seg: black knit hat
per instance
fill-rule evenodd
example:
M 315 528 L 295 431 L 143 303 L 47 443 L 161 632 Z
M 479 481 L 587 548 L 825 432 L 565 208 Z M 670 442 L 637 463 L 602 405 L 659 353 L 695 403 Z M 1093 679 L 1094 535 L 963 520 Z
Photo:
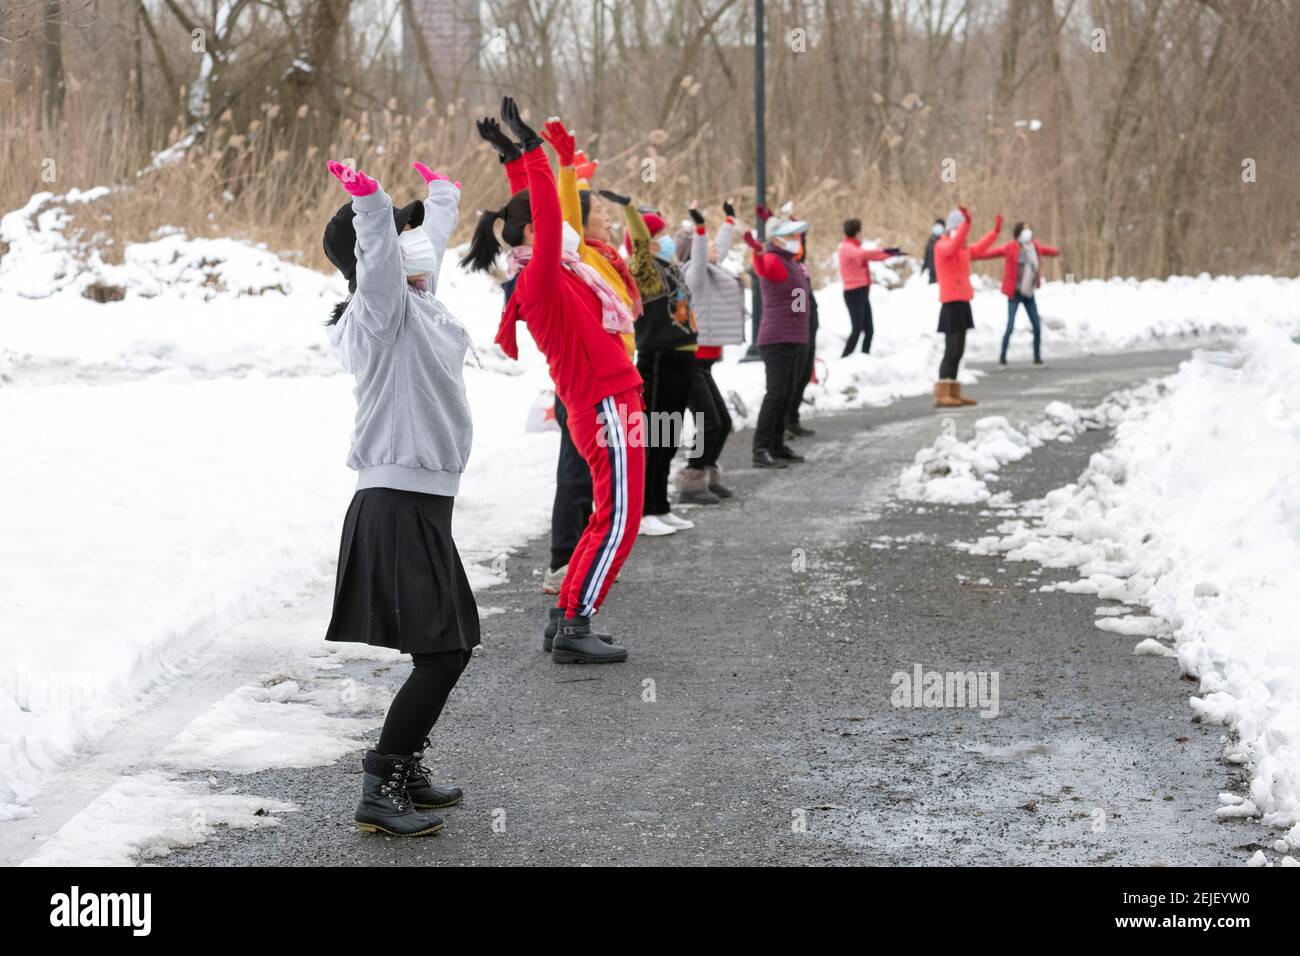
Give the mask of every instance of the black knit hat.
M 349 294 L 356 291 L 356 257 L 355 253 L 356 237 L 353 221 L 355 214 L 351 200 L 339 208 L 327 224 L 323 236 L 323 246 L 326 257 L 342 274 L 348 281 Z M 408 225 L 418 228 L 423 224 L 424 206 L 422 202 L 415 201 L 392 211 L 397 234 L 401 234 Z

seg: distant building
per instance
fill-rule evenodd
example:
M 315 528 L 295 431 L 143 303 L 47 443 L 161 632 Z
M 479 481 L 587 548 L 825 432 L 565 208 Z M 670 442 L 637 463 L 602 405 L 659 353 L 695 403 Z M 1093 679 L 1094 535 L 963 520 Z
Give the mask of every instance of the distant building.
M 428 51 L 438 90 L 445 100 L 462 96 L 472 99 L 481 79 L 481 50 L 485 42 L 480 16 L 480 0 L 412 0 L 412 5 Z M 407 91 L 413 103 L 421 103 L 433 94 L 408 25 L 403 21 L 403 60 L 407 67 Z

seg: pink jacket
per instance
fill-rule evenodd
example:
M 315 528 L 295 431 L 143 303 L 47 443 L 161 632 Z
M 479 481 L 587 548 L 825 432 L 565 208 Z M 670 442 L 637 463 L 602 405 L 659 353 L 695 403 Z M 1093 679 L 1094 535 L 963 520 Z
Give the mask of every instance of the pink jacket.
M 845 237 L 838 247 L 839 268 L 844 291 L 871 285 L 871 278 L 869 266 L 870 261 L 882 261 L 891 257 L 882 250 L 871 250 L 861 247 L 861 239 Z

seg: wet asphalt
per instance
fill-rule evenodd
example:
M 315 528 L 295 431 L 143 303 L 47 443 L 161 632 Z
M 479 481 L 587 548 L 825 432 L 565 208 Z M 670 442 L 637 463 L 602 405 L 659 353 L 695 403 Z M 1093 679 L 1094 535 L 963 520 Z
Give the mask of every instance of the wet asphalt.
M 1036 591 L 1039 584 L 1073 575 L 959 551 L 950 545 L 989 534 L 1000 520 L 983 506 L 937 507 L 893 499 L 898 474 L 951 417 L 963 438 L 981 415 L 1004 414 L 1015 424 L 1035 420 L 1054 398 L 1090 406 L 1112 391 L 1173 371 L 1184 352 L 1135 352 L 1052 362 L 1048 369 L 996 371 L 966 390 L 980 405 L 937 412 L 927 397 L 807 420 L 818 434 L 793 442 L 809 461 L 780 472 L 749 469 L 749 432 L 734 435 L 723 460 L 735 498 L 721 505 L 683 509 L 698 527 L 666 538 L 640 539 L 598 622 L 631 650 L 625 665 L 555 666 L 539 645 L 549 599 L 539 591 L 548 543 L 537 539 L 509 559 L 509 584 L 481 593 L 481 605 L 505 610 L 484 618 L 484 646 L 466 671 L 434 733 L 433 763 L 439 778 L 466 788 L 464 804 L 443 812 L 447 827 L 435 837 L 405 840 L 358 833 L 351 819 L 360 788 L 360 752 L 332 766 L 215 776 L 217 786 L 295 802 L 278 827 L 252 831 L 220 830 L 206 843 L 151 862 L 163 865 L 705 865 L 1240 864 L 1255 849 L 1256 827 L 1214 820 L 1217 793 L 1241 788 L 1241 771 L 1220 761 L 1222 728 L 1195 724 L 1186 699 L 1197 690 L 1169 658 L 1133 656 L 1134 640 L 1095 629 L 1095 597 Z M 975 707 L 895 707 L 893 674 L 923 671 L 998 673 L 998 715 L 983 718 Z M 1110 437 L 1099 430 L 1068 444 L 1056 442 L 1005 468 L 997 487 L 1024 501 L 1073 480 Z M 328 676 L 399 687 L 410 665 L 355 660 Z M 327 623 L 328 595 L 321 593 L 300 610 Z

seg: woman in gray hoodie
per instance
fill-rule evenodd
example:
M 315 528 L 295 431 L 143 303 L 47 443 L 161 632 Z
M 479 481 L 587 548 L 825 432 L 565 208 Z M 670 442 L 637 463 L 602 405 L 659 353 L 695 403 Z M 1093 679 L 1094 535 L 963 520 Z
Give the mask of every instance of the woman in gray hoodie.
M 677 256 L 683 261 L 685 279 L 690 290 L 698 327 L 698 348 L 689 397 L 688 406 L 702 424 L 688 457 L 688 464 L 676 476 L 679 498 L 682 502 L 713 504 L 733 495 L 722 483 L 719 456 L 732 428 L 732 420 L 723 397 L 713 377 L 712 368 L 722 357 L 722 346 L 744 343 L 744 311 L 743 290 L 739 278 L 721 265 L 733 242 L 735 231 L 734 207 L 729 200 L 723 203 L 725 218 L 712 240 L 708 239 L 704 214 L 693 205 L 689 211 L 695 230 L 675 243 Z
M 326 225 L 324 252 L 349 282 L 350 298 L 335 309 L 329 333 L 344 368 L 354 376 L 357 407 L 348 465 L 358 473 L 357 488 L 344 519 L 332 616 L 325 639 L 389 647 L 412 655 L 413 670 L 392 701 L 377 746 L 364 754 L 362 796 L 354 817 L 359 829 L 401 836 L 421 836 L 442 830 L 443 820 L 429 811 L 459 802 L 462 790 L 434 786 L 421 759 L 431 730 L 480 639 L 477 605 L 452 537 L 452 507 L 472 444 L 472 422 L 461 369 L 472 347 L 467 330 L 434 295 L 442 257 L 458 218 L 459 184 L 419 163 L 413 164 L 427 184 L 427 199 L 397 209 L 373 178 L 332 161 L 327 166 L 352 197 Z

